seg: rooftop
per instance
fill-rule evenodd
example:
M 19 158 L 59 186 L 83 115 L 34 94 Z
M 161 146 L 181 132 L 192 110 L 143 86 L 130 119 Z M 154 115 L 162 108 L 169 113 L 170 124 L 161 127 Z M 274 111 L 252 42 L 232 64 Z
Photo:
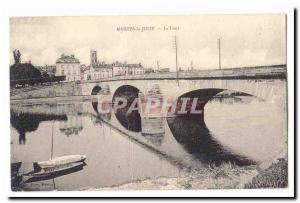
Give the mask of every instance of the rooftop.
M 73 54 L 69 56 L 69 55 L 62 54 L 61 57 L 56 60 L 56 63 L 80 63 L 78 59 L 76 58 L 75 57 Z
M 125 61 L 124 63 L 116 61 L 116 62 L 113 63 L 112 66 L 117 67 L 115 66 L 120 67 L 132 67 L 139 68 L 137 67 L 142 68 L 144 67 L 140 64 L 142 63 L 134 64 L 129 64 Z
M 97 69 L 112 69 L 113 67 L 113 65 L 111 64 L 107 64 L 103 62 L 102 63 L 98 63 L 92 68 Z

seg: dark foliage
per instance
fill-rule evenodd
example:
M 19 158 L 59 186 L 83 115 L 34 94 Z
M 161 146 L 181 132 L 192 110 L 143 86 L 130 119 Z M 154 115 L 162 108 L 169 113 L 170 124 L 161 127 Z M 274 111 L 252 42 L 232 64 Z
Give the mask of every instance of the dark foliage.
M 16 80 L 36 78 L 41 78 L 42 76 L 40 71 L 31 64 L 29 63 L 16 63 L 10 67 L 10 80 Z
M 40 123 L 40 122 L 44 121 L 55 120 L 67 120 L 67 119 L 66 115 L 54 115 L 40 114 L 20 113 L 18 114 L 13 111 L 11 111 L 11 116 L 10 120 L 12 127 L 16 129 L 18 131 L 19 135 L 19 144 L 25 144 L 26 140 L 25 134 L 27 133 L 25 132 L 30 132 L 35 131 L 38 127 Z

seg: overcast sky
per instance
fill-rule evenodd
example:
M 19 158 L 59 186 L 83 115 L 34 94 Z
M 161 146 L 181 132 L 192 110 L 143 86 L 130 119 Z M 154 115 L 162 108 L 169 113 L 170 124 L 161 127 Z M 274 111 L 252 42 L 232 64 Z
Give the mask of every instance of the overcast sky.
M 178 56 L 179 66 L 187 69 L 192 59 L 194 69 L 207 69 L 218 68 L 218 46 L 217 39 L 221 37 L 221 62 L 223 68 L 232 67 L 279 64 L 286 64 L 285 15 L 212 15 L 190 16 L 135 16 L 127 17 L 123 16 L 107 17 L 54 17 L 10 18 L 10 60 L 13 64 L 12 50 L 17 49 L 21 51 L 23 62 L 31 60 L 33 65 L 55 64 L 56 59 L 62 54 L 75 54 L 82 64 L 90 65 L 90 49 L 98 50 L 98 60 L 110 63 L 117 60 L 132 63 L 141 63 L 146 67 L 156 68 L 156 61 L 159 61 L 161 67 L 168 67 L 175 71 L 175 53 L 173 45 L 174 35 L 178 37 Z M 124 27 L 133 26 L 139 27 L 152 26 L 156 29 L 152 31 L 117 31 L 117 27 Z M 162 30 L 164 26 L 170 26 L 179 27 L 179 30 L 167 31 Z

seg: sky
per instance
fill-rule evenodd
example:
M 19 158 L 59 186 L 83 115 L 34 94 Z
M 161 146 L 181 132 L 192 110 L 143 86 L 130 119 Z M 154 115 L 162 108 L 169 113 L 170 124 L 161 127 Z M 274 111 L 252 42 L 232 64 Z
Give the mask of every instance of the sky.
M 218 48 L 218 38 L 221 38 L 221 64 L 222 68 L 264 65 L 286 64 L 286 48 L 285 15 L 281 14 L 250 14 L 248 15 L 210 15 L 188 16 L 112 16 L 90 17 L 19 17 L 10 19 L 10 63 L 13 64 L 13 49 L 19 49 L 22 55 L 22 62 L 29 61 L 34 65 L 54 65 L 57 58 L 62 54 L 75 54 L 82 64 L 90 65 L 90 50 L 98 50 L 98 60 L 111 63 L 117 60 L 129 63 L 141 63 L 145 67 L 156 68 L 158 60 L 161 68 L 169 68 L 175 71 L 175 59 L 174 36 L 177 36 L 178 48 L 178 66 L 188 70 L 192 60 L 194 69 L 213 69 L 218 68 L 219 61 Z M 117 27 L 129 27 L 141 28 L 144 27 L 153 27 L 153 30 L 143 31 L 118 31 Z M 164 30 L 164 26 L 177 28 L 170 30 Z

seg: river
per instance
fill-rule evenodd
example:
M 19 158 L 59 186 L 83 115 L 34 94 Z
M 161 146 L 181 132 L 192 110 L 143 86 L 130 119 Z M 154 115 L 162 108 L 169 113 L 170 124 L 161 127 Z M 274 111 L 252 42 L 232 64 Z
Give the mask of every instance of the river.
M 189 117 L 155 118 L 150 120 L 142 120 L 140 130 L 132 130 L 113 114 L 99 116 L 95 111 L 95 106 L 90 101 L 82 102 L 67 102 L 61 103 L 25 105 L 11 104 L 11 164 L 19 164 L 19 171 L 30 171 L 34 162 L 41 161 L 60 156 L 74 154 L 81 154 L 87 156 L 85 167 L 58 176 L 47 179 L 25 181 L 18 185 L 22 190 L 76 190 L 94 187 L 108 187 L 148 179 L 155 179 L 161 177 L 178 177 L 182 172 L 183 168 L 205 168 L 212 164 L 218 164 L 231 162 L 239 166 L 256 165 L 274 158 L 286 148 L 287 134 L 286 117 L 285 110 L 272 104 L 250 96 L 241 96 L 225 98 L 214 98 L 205 105 L 205 117 L 201 120 Z M 131 123 L 130 127 L 136 125 Z

